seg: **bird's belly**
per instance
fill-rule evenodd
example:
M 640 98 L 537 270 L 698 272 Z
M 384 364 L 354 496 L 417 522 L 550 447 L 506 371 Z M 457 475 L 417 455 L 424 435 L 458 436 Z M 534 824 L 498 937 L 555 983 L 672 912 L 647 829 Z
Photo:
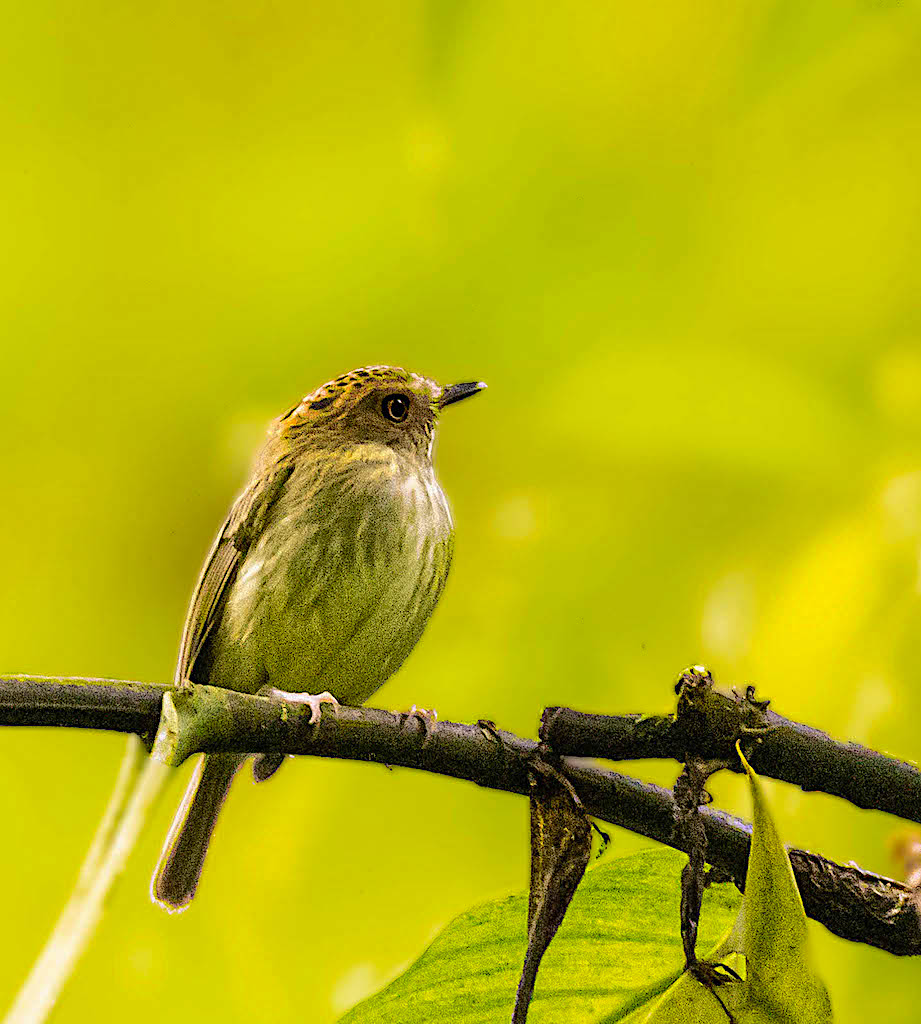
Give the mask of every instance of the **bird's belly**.
M 450 517 L 407 520 L 386 512 L 357 524 L 345 522 L 337 533 L 307 524 L 278 523 L 267 531 L 245 561 L 228 597 L 215 668 L 220 677 L 234 676 L 240 681 L 219 684 L 252 691 L 265 684 L 293 692 L 331 691 L 342 703 L 361 704 L 400 666 L 418 640 L 440 594 L 450 562 L 451 536 Z
M 377 607 L 347 636 L 342 636 L 337 621 L 315 615 L 303 605 L 292 604 L 283 627 L 284 639 L 265 654 L 264 664 L 270 684 L 282 690 L 317 692 L 327 689 L 343 703 L 357 705 L 368 699 L 405 660 L 420 636 L 430 610 L 420 619 L 411 617 L 408 602 L 401 601 L 402 595 L 396 593 L 386 607 Z

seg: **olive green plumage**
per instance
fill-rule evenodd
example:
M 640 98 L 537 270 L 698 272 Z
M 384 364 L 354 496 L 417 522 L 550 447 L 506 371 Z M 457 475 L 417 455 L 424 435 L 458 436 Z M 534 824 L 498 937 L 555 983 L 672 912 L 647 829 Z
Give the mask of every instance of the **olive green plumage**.
M 266 686 L 293 692 L 330 691 L 342 704 L 364 703 L 400 666 L 418 640 L 441 593 L 451 564 L 453 520 L 432 466 L 432 446 L 440 409 L 482 388 L 472 383 L 443 388 L 432 380 L 398 368 L 379 366 L 358 369 L 335 379 L 309 395 L 273 424 L 249 485 L 235 503 L 208 557 L 189 611 L 177 668 L 177 684 L 188 680 L 254 693 Z M 193 898 L 218 811 L 242 759 L 232 754 L 205 756 L 178 813 L 153 880 L 152 896 L 169 908 L 181 909 Z M 268 777 L 279 761 L 264 757 L 257 765 L 257 777 Z

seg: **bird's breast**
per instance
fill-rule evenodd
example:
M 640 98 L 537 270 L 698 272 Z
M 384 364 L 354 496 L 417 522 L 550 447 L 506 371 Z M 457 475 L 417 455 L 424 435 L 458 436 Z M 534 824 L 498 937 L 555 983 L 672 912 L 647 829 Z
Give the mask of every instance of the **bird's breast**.
M 264 532 L 245 559 L 231 589 L 222 629 L 246 666 L 243 672 L 279 688 L 296 691 L 329 689 L 344 703 L 361 703 L 397 669 L 417 641 L 440 595 L 450 565 L 453 526 L 447 503 L 430 467 L 419 471 L 398 462 L 381 460 L 323 480 L 299 479 L 297 469 Z

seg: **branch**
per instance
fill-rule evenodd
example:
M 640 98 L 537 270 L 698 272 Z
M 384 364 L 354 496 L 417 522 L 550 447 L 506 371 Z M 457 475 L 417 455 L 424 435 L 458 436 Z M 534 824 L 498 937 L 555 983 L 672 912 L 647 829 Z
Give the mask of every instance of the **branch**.
M 360 760 L 423 770 L 467 780 L 488 788 L 527 795 L 531 765 L 547 749 L 482 721 L 474 726 L 441 721 L 433 732 L 417 719 L 376 709 L 343 707 L 323 713 L 320 723 L 310 726 L 308 708 L 210 686 L 194 686 L 184 695 L 171 686 L 94 679 L 17 676 L 0 678 L 0 725 L 72 726 L 135 733 L 150 744 L 159 726 L 163 693 L 170 692 L 175 700 L 187 700 L 202 713 L 194 747 L 197 752 L 288 753 Z M 807 914 L 838 935 L 901 955 L 921 955 L 921 925 L 909 888 L 896 881 L 801 850 L 790 849 L 791 861 Z M 574 787 L 589 814 L 687 852 L 675 828 L 676 805 L 670 792 L 658 786 L 564 758 L 559 768 Z M 707 807 L 700 812 L 707 835 L 709 861 L 743 887 L 749 855 L 751 828 L 745 821 Z M 619 720 L 636 726 L 631 756 L 674 756 L 644 739 L 646 753 L 638 755 L 641 718 Z M 608 734 L 601 749 L 592 749 L 584 736 L 578 740 L 582 754 L 611 757 L 612 745 Z
M 766 732 L 751 752 L 750 763 L 758 774 L 799 786 L 805 792 L 819 791 L 845 799 L 861 809 L 879 810 L 921 824 L 921 771 L 916 765 L 904 762 L 853 742 L 836 741 L 824 732 L 765 710 Z M 682 761 L 692 751 L 703 756 L 723 756 L 732 771 L 743 772 L 740 764 L 729 756 L 728 745 L 722 745 L 723 736 L 695 736 L 680 716 L 614 716 L 588 714 L 561 707 L 546 708 L 542 721 L 541 736 L 559 755 L 603 757 L 610 760 L 671 759 Z M 720 702 L 727 713 L 737 712 L 738 705 L 729 697 L 714 691 L 711 698 Z M 722 746 L 718 753 L 714 740 Z

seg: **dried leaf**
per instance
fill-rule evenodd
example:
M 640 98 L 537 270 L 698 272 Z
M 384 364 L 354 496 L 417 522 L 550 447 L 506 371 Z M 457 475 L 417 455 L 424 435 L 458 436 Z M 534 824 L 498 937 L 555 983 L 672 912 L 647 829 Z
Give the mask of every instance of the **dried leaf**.
M 555 769 L 543 762 L 537 762 L 532 776 L 531 809 L 531 878 L 528 911 L 528 944 L 511 1024 L 524 1024 L 542 957 L 557 931 L 587 867 L 591 850 L 591 826 L 578 798 L 568 781 Z
M 753 835 L 742 909 L 731 932 L 713 951 L 709 961 L 725 963 L 742 977 L 742 981 L 731 981 L 709 989 L 687 972 L 663 996 L 650 1011 L 643 1011 L 629 1019 L 637 1024 L 674 1024 L 689 1020 L 710 1024 L 831 1024 L 832 1018 L 827 991 L 811 966 L 805 913 L 786 850 L 779 837 L 757 777 L 739 751 L 742 762 L 749 777 L 753 801 Z

